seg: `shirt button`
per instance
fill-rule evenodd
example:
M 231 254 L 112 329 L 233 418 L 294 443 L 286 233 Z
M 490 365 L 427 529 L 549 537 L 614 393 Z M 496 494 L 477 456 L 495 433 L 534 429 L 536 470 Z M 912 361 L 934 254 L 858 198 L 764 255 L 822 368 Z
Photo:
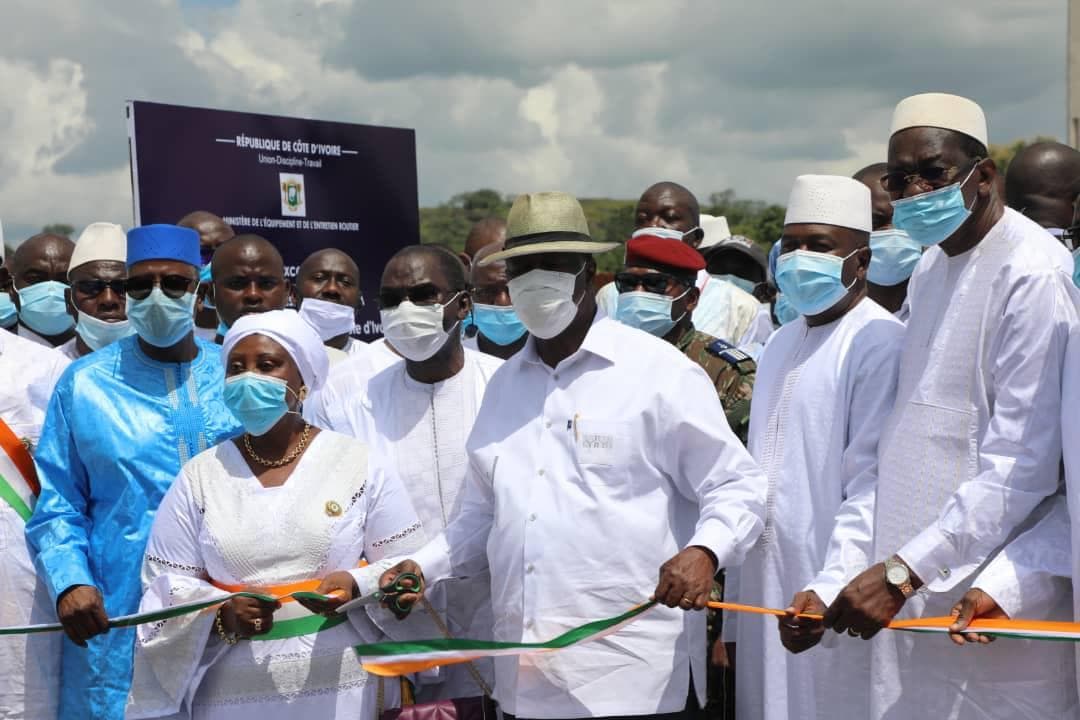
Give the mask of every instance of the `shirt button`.
M 553 375 L 553 379 L 556 381 L 558 381 L 560 377 L 557 373 Z
M 529 620 L 525 622 L 525 627 L 526 629 L 530 629 L 532 628 L 534 624 L 532 620 Z
M 538 472 L 539 476 L 543 476 L 545 473 L 546 472 L 542 469 L 541 468 Z
M 546 428 L 550 428 L 552 424 L 552 422 L 551 421 L 547 421 L 546 424 Z
M 536 521 L 537 519 L 537 514 L 532 512 L 529 516 L 529 520 L 532 521 Z
M 533 570 L 535 569 L 533 564 L 529 564 L 526 568 L 526 572 L 527 574 L 531 574 L 535 571 Z

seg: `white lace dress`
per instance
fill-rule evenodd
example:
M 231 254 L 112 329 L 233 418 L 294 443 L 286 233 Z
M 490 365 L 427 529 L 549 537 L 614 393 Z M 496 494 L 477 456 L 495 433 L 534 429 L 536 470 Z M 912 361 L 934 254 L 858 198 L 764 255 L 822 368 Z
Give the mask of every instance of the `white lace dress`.
M 142 612 L 223 594 L 214 584 L 255 588 L 289 584 L 356 567 L 362 558 L 370 564 L 373 579 L 384 565 L 383 558 L 410 553 L 425 539 L 406 492 L 397 481 L 368 470 L 367 446 L 353 439 L 326 430 L 316 436 L 284 486 L 266 489 L 251 472 L 234 442 L 226 442 L 197 456 L 185 466 L 158 509 L 143 568 Z M 377 605 L 349 613 L 348 621 L 315 634 L 274 640 L 243 640 L 228 646 L 213 632 L 213 609 L 143 626 L 138 631 L 133 686 L 126 717 L 241 718 L 373 718 L 376 712 L 378 683 L 365 673 L 351 648 L 356 644 L 387 639 L 383 630 L 402 636 L 409 635 L 409 622 L 399 623 Z M 274 614 L 274 624 L 311 615 L 296 602 L 289 602 Z M 395 707 L 398 683 L 385 683 L 385 706 Z

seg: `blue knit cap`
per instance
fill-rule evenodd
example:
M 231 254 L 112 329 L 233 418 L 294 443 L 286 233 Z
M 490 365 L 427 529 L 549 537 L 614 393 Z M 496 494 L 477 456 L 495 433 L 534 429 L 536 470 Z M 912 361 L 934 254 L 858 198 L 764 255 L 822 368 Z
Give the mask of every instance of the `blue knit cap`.
M 137 263 L 149 260 L 171 260 L 183 262 L 201 268 L 200 245 L 199 235 L 194 229 L 167 224 L 151 224 L 130 229 L 127 234 L 127 268 Z

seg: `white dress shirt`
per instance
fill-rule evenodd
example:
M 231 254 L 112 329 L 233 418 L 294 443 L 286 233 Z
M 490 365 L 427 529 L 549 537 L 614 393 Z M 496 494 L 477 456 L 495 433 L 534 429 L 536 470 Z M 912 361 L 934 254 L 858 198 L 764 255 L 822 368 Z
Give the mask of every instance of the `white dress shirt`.
M 496 641 L 545 641 L 588 621 L 615 615 L 650 598 L 662 564 L 689 545 L 705 546 L 715 554 L 722 568 L 739 564 L 763 526 L 766 479 L 730 429 L 714 389 L 702 370 L 668 343 L 598 314 L 580 348 L 552 369 L 541 361 L 533 338 L 493 375 L 468 443 L 469 469 L 461 512 L 439 536 L 414 556 L 429 582 L 472 575 L 490 567 Z M 629 626 L 605 638 L 555 653 L 496 659 L 496 697 L 505 711 L 527 719 L 677 712 L 686 706 L 692 666 L 699 703 L 704 704 L 705 614 L 658 606 Z

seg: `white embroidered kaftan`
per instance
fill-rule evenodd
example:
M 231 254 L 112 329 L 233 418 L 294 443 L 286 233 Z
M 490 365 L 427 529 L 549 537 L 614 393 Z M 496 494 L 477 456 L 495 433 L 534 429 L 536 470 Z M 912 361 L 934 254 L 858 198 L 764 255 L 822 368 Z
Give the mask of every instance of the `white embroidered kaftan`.
M 902 351 L 896 405 L 881 436 L 874 534 L 874 561 L 880 561 L 897 552 L 926 583 L 925 589 L 907 601 L 899 617 L 945 616 L 968 588 L 978 569 L 1030 521 L 1035 508 L 1058 489 L 1061 448 L 1060 418 L 1063 362 L 1068 337 L 1077 325 L 1077 313 L 1066 275 L 1048 245 L 1055 242 L 1044 230 L 1010 209 L 973 250 L 951 258 L 935 247 L 924 253 L 910 282 L 908 300 L 911 310 Z M 1071 648 L 1064 644 L 1004 639 L 985 647 L 959 649 L 943 637 L 883 631 L 872 640 L 872 718 L 1008 719 L 1073 717 L 1076 701 Z
M 787 607 L 796 592 L 809 588 L 828 606 L 847 582 L 868 566 L 880 427 L 893 406 L 903 324 L 866 297 L 844 316 L 828 325 L 809 327 L 802 316 L 778 330 L 766 347 L 758 364 L 748 448 L 769 479 L 765 530 L 737 572 L 737 602 L 769 607 Z M 735 636 L 738 667 L 736 698 L 739 719 L 866 718 L 869 648 L 865 643 L 839 642 L 832 632 L 816 647 L 795 656 L 782 647 L 775 618 L 738 617 Z
M 221 594 L 209 581 L 257 588 L 321 577 L 332 571 L 355 568 L 363 556 L 376 579 L 384 557 L 412 549 L 424 537 L 404 489 L 396 481 L 368 471 L 367 447 L 350 438 L 324 430 L 315 437 L 284 486 L 265 488 L 255 477 L 231 440 L 199 455 L 185 466 L 158 509 L 143 568 L 144 593 L 141 612 Z M 384 639 L 372 617 L 392 632 L 402 632 L 409 622 L 399 624 L 376 606 L 349 613 L 349 621 L 315 634 L 277 640 L 242 640 L 229 647 L 214 633 L 214 611 L 186 615 L 139 628 L 129 717 L 256 718 L 373 718 L 376 710 L 377 683 L 364 672 L 351 646 Z M 311 614 L 292 601 L 275 612 L 274 624 Z M 389 707 L 396 701 L 397 683 L 387 682 L 385 693 Z
M 331 428 L 359 438 L 372 447 L 372 462 L 400 480 L 407 490 L 428 537 L 440 533 L 459 508 L 468 467 L 466 441 L 472 429 L 489 380 L 502 363 L 501 359 L 466 349 L 463 369 L 447 380 L 431 384 L 418 382 L 408 375 L 405 363 L 398 363 L 370 379 L 363 395 L 334 382 L 337 395 L 355 399 L 330 415 L 346 418 L 346 424 Z M 491 577 L 486 571 L 469 578 L 448 581 L 429 590 L 429 599 L 437 610 L 445 610 L 445 619 L 453 636 L 492 640 Z M 422 676 L 418 699 L 424 701 L 481 694 L 466 665 L 441 667 L 435 679 L 428 673 Z M 490 659 L 474 663 L 490 687 L 494 678 Z M 433 624 L 427 637 L 442 637 Z

